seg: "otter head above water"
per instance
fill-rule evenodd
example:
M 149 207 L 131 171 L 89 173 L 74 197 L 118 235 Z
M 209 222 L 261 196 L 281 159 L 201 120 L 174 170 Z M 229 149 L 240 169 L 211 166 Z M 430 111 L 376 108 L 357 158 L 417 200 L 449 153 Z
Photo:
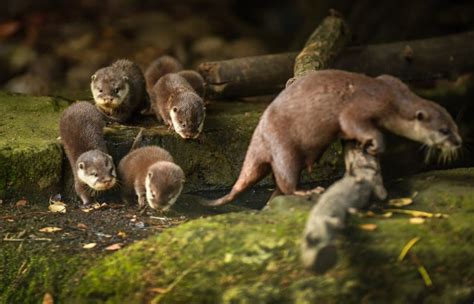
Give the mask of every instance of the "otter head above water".
M 169 209 L 174 204 L 181 193 L 185 179 L 184 173 L 180 167 L 172 162 L 164 161 L 159 161 L 152 165 L 148 170 L 145 182 L 146 198 L 149 206 L 154 209 L 159 209 L 165 211 Z
M 205 108 L 202 99 L 194 92 L 187 91 L 178 93 L 179 95 L 170 97 L 175 98 L 180 101 L 172 107 L 169 113 L 174 130 L 184 139 L 194 139 L 198 138 L 203 129 L 205 117 Z
M 116 170 L 111 156 L 99 150 L 91 150 L 80 155 L 76 163 L 76 171 L 79 179 L 93 189 L 99 191 L 107 190 L 113 187 L 116 182 Z
M 130 87 L 127 76 L 113 73 L 109 73 L 106 68 L 102 68 L 95 73 L 91 78 L 91 90 L 95 101 L 98 107 L 105 109 L 109 108 L 111 109 L 115 109 L 119 107 L 129 95 Z

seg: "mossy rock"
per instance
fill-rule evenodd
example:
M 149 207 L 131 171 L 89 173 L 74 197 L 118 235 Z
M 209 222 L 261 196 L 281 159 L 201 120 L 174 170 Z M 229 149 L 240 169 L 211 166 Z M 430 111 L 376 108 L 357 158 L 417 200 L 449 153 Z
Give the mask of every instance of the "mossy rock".
M 35 197 L 43 193 L 50 192 L 54 189 L 58 190 L 62 173 L 63 154 L 60 145 L 56 139 L 58 135 L 58 121 L 61 110 L 67 106 L 67 102 L 59 99 L 48 97 L 35 97 L 4 93 L 0 92 L 0 115 L 2 119 L 0 123 L 0 199 L 24 196 L 30 198 Z
M 159 126 L 154 118 L 139 119 L 131 124 L 125 125 L 112 124 L 105 129 L 105 136 L 109 149 L 117 164 L 128 151 L 140 125 L 146 128 L 143 145 L 158 145 L 168 150 L 185 172 L 187 179 L 184 192 L 200 191 L 229 188 L 237 178 L 253 131 L 267 103 L 217 102 L 208 105 L 204 132 L 199 140 L 184 140 L 164 126 Z M 61 113 L 69 105 L 67 101 L 55 98 L 0 93 L 0 114 L 3 118 L 0 127 L 0 199 L 16 199 L 23 197 L 34 199 L 44 199 L 58 192 L 64 193 L 68 199 L 75 196 L 72 190 L 72 175 L 58 138 L 58 124 Z M 320 163 L 316 165 L 311 177 L 305 174 L 305 181 L 326 179 L 341 174 L 342 167 L 340 145 L 335 143 L 327 152 Z M 264 186 L 271 184 L 271 179 L 267 178 L 260 184 Z
M 474 259 L 474 168 L 429 172 L 400 182 L 393 187 L 401 195 L 417 193 L 412 209 L 447 214 L 449 218 L 433 218 L 420 225 L 410 224 L 408 216 L 398 215 L 388 218 L 362 218 L 352 217 L 339 242 L 339 264 L 324 276 L 316 276 L 302 269 L 299 260 L 299 247 L 300 237 L 312 202 L 299 197 L 280 197 L 271 202 L 270 207 L 261 212 L 240 212 L 195 220 L 133 245 L 117 253 L 99 260 L 85 272 L 78 286 L 63 296 L 74 302 L 138 303 L 142 302 L 163 303 L 357 303 L 412 303 L 416 302 L 433 303 L 445 302 L 456 303 L 469 303 L 474 296 L 474 269 L 471 264 Z M 396 259 L 406 244 L 415 237 L 420 238 L 402 263 Z M 427 286 L 417 269 L 418 264 L 425 267 L 433 283 L 432 287 Z M 361 223 L 373 223 L 378 226 L 373 232 L 358 228 Z

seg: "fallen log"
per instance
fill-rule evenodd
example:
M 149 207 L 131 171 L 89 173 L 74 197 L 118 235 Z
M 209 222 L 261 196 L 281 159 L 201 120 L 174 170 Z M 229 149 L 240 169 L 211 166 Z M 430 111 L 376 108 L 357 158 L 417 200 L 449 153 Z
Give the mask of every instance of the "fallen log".
M 474 71 L 474 31 L 460 34 L 424 39 L 346 48 L 329 67 L 363 73 L 373 77 L 382 74 L 388 74 L 398 77 L 405 81 L 416 81 L 436 79 L 467 72 Z M 230 60 L 202 63 L 199 67 L 199 71 L 207 83 L 207 96 L 213 99 L 247 97 L 277 93 L 283 89 L 287 80 L 293 76 L 295 61 L 297 52 L 240 58 Z

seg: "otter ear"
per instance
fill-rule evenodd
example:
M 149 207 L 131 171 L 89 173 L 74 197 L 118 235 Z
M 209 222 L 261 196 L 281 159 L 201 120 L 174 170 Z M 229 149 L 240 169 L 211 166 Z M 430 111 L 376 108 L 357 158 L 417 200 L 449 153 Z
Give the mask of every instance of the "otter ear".
M 85 166 L 84 162 L 80 162 L 79 164 L 78 162 L 78 167 L 80 170 L 84 170 Z
M 93 74 L 91 77 L 91 81 L 94 81 L 96 78 L 96 74 Z
M 418 110 L 416 113 L 416 118 L 419 122 L 420 121 L 426 120 L 427 116 L 426 112 L 422 110 Z
M 176 106 L 175 105 L 172 109 L 172 110 L 175 114 L 178 110 Z
M 123 78 L 124 81 L 128 81 L 129 80 L 128 76 L 124 75 Z
M 152 172 L 149 172 L 147 175 L 148 178 L 151 178 L 153 176 Z

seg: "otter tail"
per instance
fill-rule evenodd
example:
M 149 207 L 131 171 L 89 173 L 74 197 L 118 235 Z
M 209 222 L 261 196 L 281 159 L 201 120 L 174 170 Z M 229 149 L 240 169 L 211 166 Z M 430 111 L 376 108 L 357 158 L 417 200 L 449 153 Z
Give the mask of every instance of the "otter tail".
M 136 149 L 140 146 L 143 139 L 143 132 L 144 128 L 140 128 L 140 129 L 135 138 L 129 151 L 130 152 Z
M 197 72 L 193 70 L 183 70 L 177 73 L 177 74 L 184 78 L 187 81 L 200 97 L 204 97 L 205 87 L 205 83 L 203 77 Z
M 270 173 L 271 167 L 270 163 L 267 161 L 268 157 L 265 157 L 268 152 L 260 138 L 256 139 L 259 135 L 254 134 L 248 149 L 240 174 L 230 193 L 216 200 L 209 200 L 201 202 L 202 205 L 211 206 L 218 206 L 226 204 L 234 200 L 242 193 L 250 187 L 258 182 Z M 258 125 L 256 131 L 256 133 L 258 132 Z
M 147 91 L 150 92 L 154 85 L 160 78 L 166 74 L 171 73 L 175 73 L 182 70 L 183 68 L 181 64 L 178 60 L 170 56 L 166 55 L 158 58 L 151 63 L 146 70 L 145 74 L 145 78 L 147 87 Z

